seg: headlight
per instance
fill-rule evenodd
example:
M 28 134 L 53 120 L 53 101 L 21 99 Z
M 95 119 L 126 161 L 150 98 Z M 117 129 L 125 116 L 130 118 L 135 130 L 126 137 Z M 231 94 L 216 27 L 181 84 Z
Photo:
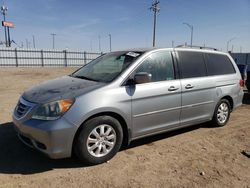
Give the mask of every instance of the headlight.
M 61 117 L 64 113 L 68 111 L 74 102 L 74 100 L 72 99 L 65 99 L 67 100 L 62 100 L 56 101 L 42 105 L 35 111 L 32 117 L 33 119 L 48 120 L 55 120 Z

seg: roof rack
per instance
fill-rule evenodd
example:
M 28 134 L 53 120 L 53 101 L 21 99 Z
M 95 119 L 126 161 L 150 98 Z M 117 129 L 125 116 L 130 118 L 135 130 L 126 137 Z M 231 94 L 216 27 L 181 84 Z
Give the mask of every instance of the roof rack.
M 179 45 L 175 47 L 178 48 L 190 48 L 203 49 L 207 49 L 216 51 L 220 51 L 218 49 L 210 47 L 198 46 L 191 45 L 193 46 L 189 45 Z

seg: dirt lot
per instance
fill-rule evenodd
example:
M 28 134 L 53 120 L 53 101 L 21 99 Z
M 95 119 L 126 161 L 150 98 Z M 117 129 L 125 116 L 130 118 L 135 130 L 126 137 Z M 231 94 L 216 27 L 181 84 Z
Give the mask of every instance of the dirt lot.
M 244 105 L 232 113 L 230 121 L 226 127 L 220 128 L 215 128 L 208 124 L 204 124 L 185 129 L 147 138 L 133 142 L 131 146 L 119 152 L 110 162 L 96 166 L 86 166 L 80 163 L 75 159 L 52 160 L 25 146 L 18 140 L 13 129 L 13 125 L 11 121 L 11 113 L 20 95 L 26 89 L 45 80 L 67 74 L 73 71 L 73 68 L 58 69 L 50 68 L 17 68 L 0 68 L 0 177 L 0 187 L 101 187 L 246 187 L 250 188 L 250 159 L 242 154 L 242 150 L 250 150 L 250 95 L 245 93 L 244 100 Z

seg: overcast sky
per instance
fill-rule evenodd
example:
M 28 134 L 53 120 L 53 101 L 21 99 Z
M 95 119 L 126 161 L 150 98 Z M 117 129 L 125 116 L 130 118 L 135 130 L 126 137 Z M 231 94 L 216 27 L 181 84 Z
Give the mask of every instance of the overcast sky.
M 67 48 L 72 50 L 99 51 L 98 36 L 100 36 L 101 42 L 101 50 L 105 52 L 109 50 L 109 39 L 108 34 L 112 34 L 112 49 L 117 50 L 126 48 L 145 47 L 152 47 L 153 14 L 149 9 L 153 0 L 58 0 L 4 0 L 9 9 L 7 14 L 7 20 L 14 22 L 15 28 L 11 29 L 11 38 L 20 45 L 23 44 L 26 48 L 26 38 L 33 47 L 32 38 L 34 34 L 37 48 L 52 48 L 52 38 L 51 33 L 55 33 L 55 44 L 56 48 L 63 49 Z M 190 43 L 190 29 L 181 23 L 186 22 L 194 25 L 194 35 L 193 44 L 210 46 L 225 50 L 228 39 L 236 37 L 230 44 L 230 50 L 233 44 L 234 51 L 240 51 L 241 46 L 243 52 L 250 52 L 250 0 L 160 0 L 160 11 L 158 15 L 156 42 L 157 47 L 170 47 L 173 40 L 175 45 Z M 0 40 L 4 40 L 4 31 L 2 27 L 0 30 Z

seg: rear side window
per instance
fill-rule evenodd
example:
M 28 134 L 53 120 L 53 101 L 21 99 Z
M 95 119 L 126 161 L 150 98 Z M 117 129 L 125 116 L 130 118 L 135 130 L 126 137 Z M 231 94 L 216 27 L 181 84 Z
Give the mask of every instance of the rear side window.
M 203 56 L 203 54 L 199 52 L 180 51 L 178 52 L 179 60 L 179 66 L 182 78 L 186 78 L 201 77 L 206 76 L 206 68 Z
M 235 73 L 235 70 L 233 66 L 231 61 L 230 60 L 226 55 L 216 54 L 207 54 L 207 62 L 206 60 L 208 75 L 215 75 L 230 74 Z

